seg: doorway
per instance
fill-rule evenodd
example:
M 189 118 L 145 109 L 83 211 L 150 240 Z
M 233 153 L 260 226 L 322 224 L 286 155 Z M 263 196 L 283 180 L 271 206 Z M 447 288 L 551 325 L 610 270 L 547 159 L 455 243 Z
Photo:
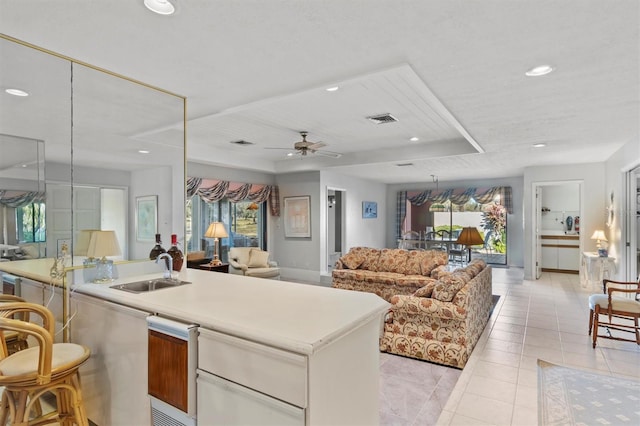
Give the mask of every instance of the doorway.
M 640 176 L 640 164 L 627 172 L 626 181 L 626 191 L 627 197 L 626 202 L 627 220 L 625 225 L 626 229 L 625 236 L 626 260 L 626 274 L 625 281 L 635 281 L 640 273 Z
M 580 219 L 583 208 L 582 181 L 562 181 L 560 182 L 544 182 L 534 183 L 533 200 L 532 205 L 535 210 L 532 215 L 534 222 L 532 228 L 534 246 L 532 252 L 536 279 L 540 278 L 543 271 L 578 274 L 580 270 L 580 259 L 582 251 L 582 244 L 579 230 L 585 226 Z
M 327 263 L 327 273 L 331 273 L 337 261 L 342 255 L 344 245 L 345 225 L 345 209 L 346 191 L 339 189 L 327 188 L 327 226 L 326 245 L 327 251 L 326 255 Z

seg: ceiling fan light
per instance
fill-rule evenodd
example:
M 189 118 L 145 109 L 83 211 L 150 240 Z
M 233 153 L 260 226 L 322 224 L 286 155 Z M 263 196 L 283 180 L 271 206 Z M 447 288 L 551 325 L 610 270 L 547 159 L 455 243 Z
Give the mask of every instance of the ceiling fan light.
M 325 89 L 326 91 L 330 92 L 334 92 L 339 90 L 339 86 L 331 86 L 333 87 L 329 87 Z
M 166 0 L 144 0 L 144 5 L 150 10 L 155 13 L 162 15 L 172 15 L 175 11 L 175 7 L 170 1 Z
M 546 143 L 536 143 L 532 145 L 534 148 L 541 148 L 546 146 Z

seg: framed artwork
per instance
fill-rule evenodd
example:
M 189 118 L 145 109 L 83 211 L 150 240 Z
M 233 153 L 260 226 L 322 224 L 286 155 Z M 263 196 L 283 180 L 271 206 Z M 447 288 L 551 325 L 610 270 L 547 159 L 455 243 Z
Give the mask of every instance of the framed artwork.
M 298 196 L 294 197 L 284 197 L 284 227 L 285 237 L 290 238 L 307 238 L 311 237 L 310 222 L 310 196 Z
M 157 195 L 153 195 L 147 196 L 136 197 L 136 224 L 136 240 L 142 242 L 155 241 L 155 235 L 157 232 Z
M 363 201 L 362 204 L 362 217 L 366 219 L 371 218 L 377 218 L 377 202 Z

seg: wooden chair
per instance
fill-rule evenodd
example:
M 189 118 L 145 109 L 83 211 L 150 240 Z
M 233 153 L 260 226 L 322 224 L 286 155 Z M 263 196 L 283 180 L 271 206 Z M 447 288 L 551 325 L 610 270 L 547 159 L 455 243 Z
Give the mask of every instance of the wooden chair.
M 595 349 L 598 337 L 616 340 L 634 342 L 640 346 L 640 330 L 639 326 L 640 308 L 640 276 L 637 282 L 625 282 L 603 279 L 603 294 L 594 294 L 589 297 L 590 314 L 589 325 L 589 335 L 593 332 L 593 347 Z M 634 333 L 635 339 L 630 339 L 611 334 L 611 330 L 623 332 Z M 599 334 L 599 327 L 606 329 L 606 334 Z M 599 318 L 602 315 L 606 316 L 604 322 Z M 622 295 L 614 295 L 614 293 L 619 293 Z
M 0 425 L 6 425 L 8 420 L 10 425 L 38 425 L 56 423 L 66 426 L 77 425 L 88 426 L 88 421 L 82 400 L 78 368 L 89 358 L 90 350 L 83 346 L 71 343 L 53 343 L 55 322 L 51 311 L 40 305 L 22 302 L 7 303 L 0 304 L 0 385 L 5 387 L 0 408 Z M 25 333 L 38 344 L 9 355 L 4 335 L 12 332 Z M 39 398 L 51 391 L 56 397 L 56 410 L 33 419 L 29 418 Z M 24 313 L 34 314 L 42 318 L 43 326 L 13 318 Z

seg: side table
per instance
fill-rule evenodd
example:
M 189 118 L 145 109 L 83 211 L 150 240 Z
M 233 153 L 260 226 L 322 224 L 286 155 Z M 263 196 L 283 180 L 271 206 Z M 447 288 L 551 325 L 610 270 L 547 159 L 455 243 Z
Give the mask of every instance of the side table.
M 199 269 L 203 269 L 205 270 L 217 272 L 228 273 L 229 271 L 229 264 L 227 263 L 222 263 L 222 264 L 214 266 L 209 264 L 203 264 L 199 265 Z
M 609 278 L 616 269 L 615 261 L 614 257 L 600 257 L 597 252 L 582 252 L 581 279 L 581 283 L 582 287 L 587 287 L 593 289 L 598 289 L 602 292 L 602 281 L 605 276 Z

